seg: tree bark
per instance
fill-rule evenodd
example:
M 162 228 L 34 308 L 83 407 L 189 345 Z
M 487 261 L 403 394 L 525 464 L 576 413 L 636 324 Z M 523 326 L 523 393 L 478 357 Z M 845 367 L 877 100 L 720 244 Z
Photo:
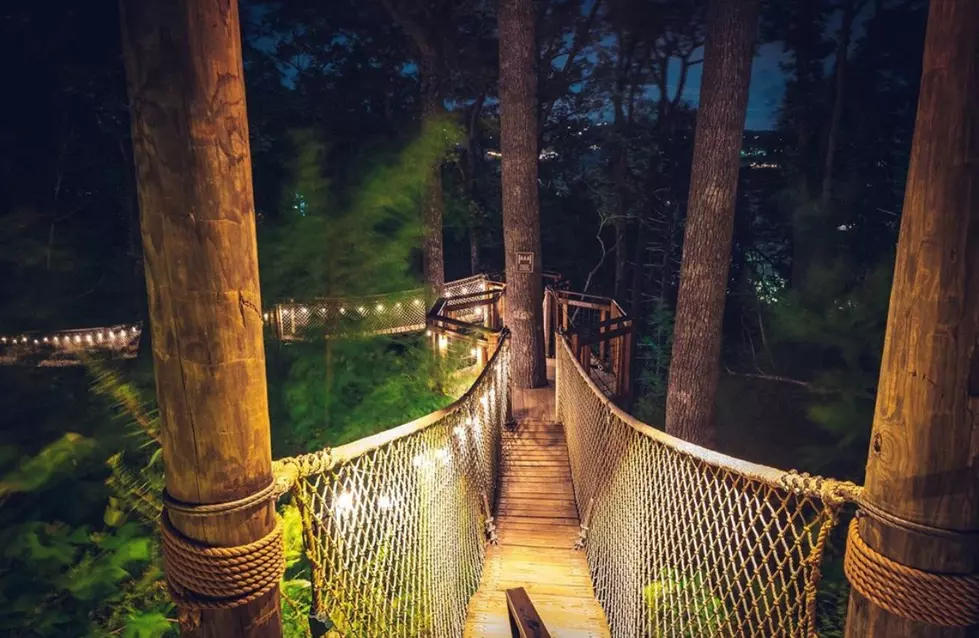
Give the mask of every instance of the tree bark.
M 828 131 L 820 198 L 820 211 L 825 215 L 831 202 L 832 194 L 832 182 L 834 170 L 836 149 L 845 96 L 845 76 L 848 51 L 853 23 L 857 9 L 856 0 L 845 0 L 843 7 L 843 18 L 837 40 L 835 67 L 835 91 L 834 102 Z
M 209 504 L 239 499 L 267 487 L 272 479 L 270 437 L 253 194 L 237 3 L 212 0 L 120 0 L 122 36 L 131 105 L 132 129 L 157 393 L 161 417 L 166 489 L 173 498 L 191 504 Z M 238 546 L 266 536 L 274 527 L 274 504 L 265 502 L 248 511 L 194 520 L 171 512 L 172 524 L 185 535 L 208 546 Z M 190 635 L 206 637 L 276 637 L 281 635 L 278 588 L 255 602 L 229 610 L 204 612 L 200 625 Z
M 753 50 L 757 32 L 758 0 L 713 0 L 709 7 L 707 37 L 689 197 L 666 407 L 666 428 L 669 433 L 702 445 L 712 446 L 715 439 L 715 407 L 722 335 L 722 324 L 730 260 L 740 158 Z
M 466 142 L 466 154 L 464 168 L 464 189 L 469 208 L 468 229 L 468 236 L 470 247 L 470 258 L 471 274 L 475 275 L 481 272 L 479 221 L 478 217 L 479 209 L 475 200 L 474 185 L 475 180 L 478 127 L 480 115 L 487 95 L 481 92 L 477 97 L 469 112 Z
M 901 224 L 866 479 L 866 499 L 891 514 L 930 526 L 973 533 L 959 542 L 907 533 L 864 516 L 859 527 L 861 536 L 873 548 L 896 562 L 927 571 L 951 574 L 975 573 L 979 564 L 979 546 L 974 540 L 979 528 L 979 264 L 979 38 L 979 4 L 971 0 L 932 0 L 930 5 L 917 116 Z M 975 635 L 976 629 L 941 628 L 907 620 L 880 609 L 852 589 L 846 632 L 850 638 L 873 636 L 955 637 Z
M 536 101 L 537 78 L 534 63 L 536 54 L 535 27 L 532 0 L 501 0 L 498 7 L 500 67 L 500 110 L 504 238 L 507 283 L 506 322 L 512 333 L 511 379 L 515 388 L 532 388 L 547 385 L 543 344 L 541 254 L 540 223 L 538 193 L 538 163 Z M 519 252 L 532 255 L 532 272 L 522 272 L 518 265 Z
M 443 234 L 442 227 L 444 206 L 441 179 L 441 159 L 432 166 L 423 201 L 423 268 L 426 284 L 436 295 L 441 294 L 444 283 Z M 442 112 L 439 65 L 438 55 L 432 47 L 420 47 L 420 67 L 422 110 L 422 128 L 426 131 L 431 130 L 431 125 Z

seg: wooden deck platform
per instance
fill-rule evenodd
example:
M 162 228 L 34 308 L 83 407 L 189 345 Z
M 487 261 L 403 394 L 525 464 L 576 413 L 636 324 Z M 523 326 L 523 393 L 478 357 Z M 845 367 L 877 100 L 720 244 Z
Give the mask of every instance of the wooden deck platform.
M 579 529 L 579 521 L 573 493 L 567 447 L 562 425 L 553 422 L 554 398 L 553 385 L 543 389 L 514 392 L 513 409 L 517 424 L 514 430 L 503 432 L 501 493 L 498 500 L 497 527 L 500 544 L 489 547 L 479 589 L 470 601 L 465 636 L 469 638 L 511 637 L 504 590 L 517 587 L 525 588 L 549 632 L 556 638 L 579 638 L 606 637 L 610 635 L 604 612 L 595 597 L 584 552 L 573 550 Z M 549 361 L 548 370 L 551 379 L 553 361 Z

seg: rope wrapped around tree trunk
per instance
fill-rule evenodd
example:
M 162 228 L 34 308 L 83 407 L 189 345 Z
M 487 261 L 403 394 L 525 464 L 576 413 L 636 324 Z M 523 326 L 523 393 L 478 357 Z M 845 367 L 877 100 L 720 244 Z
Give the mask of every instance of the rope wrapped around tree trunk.
M 188 631 L 199 624 L 201 611 L 234 608 L 251 602 L 268 593 L 280 582 L 285 570 L 283 527 L 281 518 L 277 515 L 275 525 L 269 534 L 253 542 L 233 547 L 213 547 L 191 540 L 174 527 L 169 516 L 170 510 L 192 517 L 209 517 L 252 508 L 264 504 L 278 495 L 277 485 L 273 482 L 270 487 L 238 501 L 217 504 L 191 505 L 174 501 L 165 494 L 161 526 L 162 545 L 166 578 L 171 596 L 178 608 L 181 627 Z
M 851 584 L 858 592 L 878 606 L 897 616 L 938 626 L 955 627 L 968 627 L 979 623 L 979 574 L 955 575 L 934 573 L 920 570 L 893 561 L 869 547 L 859 534 L 857 518 L 850 523 L 843 569 Z

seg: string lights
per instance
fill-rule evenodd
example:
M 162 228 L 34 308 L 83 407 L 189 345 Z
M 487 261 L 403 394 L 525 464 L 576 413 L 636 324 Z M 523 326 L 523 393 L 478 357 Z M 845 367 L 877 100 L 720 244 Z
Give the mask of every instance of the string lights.
M 137 325 L 108 328 L 98 328 L 86 330 L 73 330 L 60 333 L 48 334 L 24 334 L 16 336 L 0 336 L 0 346 L 5 345 L 21 348 L 26 345 L 32 347 L 76 350 L 76 346 L 113 349 L 129 346 L 141 332 L 141 326 Z

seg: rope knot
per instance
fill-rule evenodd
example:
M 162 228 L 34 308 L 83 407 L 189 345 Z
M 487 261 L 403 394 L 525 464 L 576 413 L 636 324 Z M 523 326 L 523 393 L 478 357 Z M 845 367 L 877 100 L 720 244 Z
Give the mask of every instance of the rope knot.
M 234 608 L 254 601 L 276 588 L 285 571 L 283 520 L 276 514 L 274 528 L 262 538 L 243 545 L 227 547 L 209 546 L 187 537 L 173 525 L 170 516 L 171 511 L 190 517 L 205 518 L 248 510 L 275 500 L 278 495 L 279 481 L 272 481 L 269 486 L 245 498 L 225 503 L 195 505 L 178 502 L 164 494 L 164 508 L 160 524 L 165 572 L 169 591 L 178 608 L 178 617 L 182 628 L 189 631 L 199 625 L 202 611 Z
M 844 571 L 852 586 L 866 598 L 889 612 L 907 619 L 947 627 L 968 627 L 979 623 L 979 574 L 954 575 L 929 572 L 898 563 L 879 553 L 868 545 L 860 535 L 857 518 L 850 523 L 846 544 Z

